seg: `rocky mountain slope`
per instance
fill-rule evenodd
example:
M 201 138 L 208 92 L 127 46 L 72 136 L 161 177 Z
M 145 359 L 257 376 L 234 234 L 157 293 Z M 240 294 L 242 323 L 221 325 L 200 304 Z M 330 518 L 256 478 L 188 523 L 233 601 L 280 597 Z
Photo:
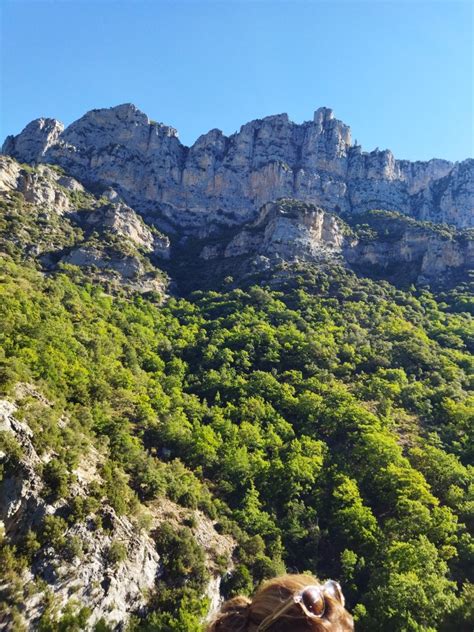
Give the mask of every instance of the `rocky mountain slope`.
M 350 143 L 349 130 L 325 109 L 300 127 L 280 116 L 252 123 L 228 140 L 215 130 L 188 149 L 181 146 L 173 129 L 153 123 L 131 105 L 93 112 L 65 130 L 55 122 L 40 120 L 6 143 L 0 167 L 0 631 L 52 630 L 202 632 L 203 623 L 222 598 L 250 593 L 261 581 L 291 568 L 341 580 L 360 632 L 472 629 L 471 521 L 472 449 L 468 428 L 472 415 L 472 293 L 468 283 L 474 260 L 470 183 L 471 160 L 455 165 L 442 161 L 411 164 L 394 160 L 389 151 L 364 154 Z
M 114 188 L 128 204 L 166 232 L 173 230 L 203 235 L 222 227 L 254 220 L 261 206 L 282 196 L 310 202 L 328 211 L 355 213 L 376 209 L 397 211 L 418 219 L 451 224 L 461 228 L 473 226 L 472 203 L 474 192 L 474 160 L 457 163 L 434 159 L 427 162 L 397 161 L 389 150 L 365 152 L 352 141 L 350 128 L 335 118 L 330 108 L 319 108 L 311 121 L 299 125 L 291 122 L 285 113 L 246 123 L 237 133 L 227 137 L 217 128 L 203 135 L 190 147 L 182 146 L 175 129 L 151 120 L 133 105 L 127 104 L 107 109 L 92 110 L 66 128 L 56 119 L 38 119 L 33 121 L 17 136 L 8 136 L 2 151 L 22 162 L 56 164 L 84 183 Z
M 101 196 L 95 196 L 72 177 L 66 176 L 62 170 L 44 164 L 35 169 L 20 165 L 12 159 L 0 156 L 0 203 L 2 207 L 0 238 L 3 248 L 37 260 L 46 272 L 67 264 L 93 269 L 95 278 L 142 292 L 150 291 L 163 292 L 166 284 L 166 276 L 152 263 L 169 258 L 170 243 L 168 238 L 151 226 L 147 226 L 136 212 L 121 201 L 113 191 L 104 191 Z
M 285 198 L 263 204 L 254 219 L 242 225 L 221 226 L 210 235 L 205 232 L 194 236 L 172 230 L 169 238 L 127 205 L 115 190 L 108 188 L 96 194 L 58 167 L 42 164 L 31 168 L 5 156 L 0 158 L 0 195 L 3 213 L 0 236 L 4 249 L 35 260 L 47 273 L 67 264 L 85 268 L 93 278 L 133 290 L 166 294 L 169 277 L 177 283 L 178 292 L 185 287 L 198 287 L 206 276 L 212 284 L 230 274 L 235 279 L 272 270 L 282 264 L 305 263 L 318 266 L 338 265 L 353 270 L 362 275 L 386 279 L 397 284 L 419 283 L 443 287 L 462 281 L 474 267 L 474 251 L 472 231 L 418 221 L 399 213 L 379 210 L 362 213 L 332 213 L 309 202 Z
M 216 568 L 215 558 L 220 555 L 229 562 L 233 546 L 232 538 L 217 534 L 212 522 L 200 512 L 185 509 L 165 498 L 158 499 L 152 504 L 138 508 L 134 516 L 120 515 L 106 500 L 95 497 L 103 482 L 101 468 L 107 454 L 100 452 L 83 437 L 80 462 L 73 468 L 68 503 L 53 492 L 57 480 L 52 477 L 58 454 L 51 450 L 41 453 L 38 449 L 38 438 L 26 422 L 18 419 L 19 415 L 33 415 L 36 419 L 53 407 L 53 403 L 49 401 L 31 385 L 19 383 L 15 388 L 16 402 L 0 398 L 0 535 L 27 553 L 30 563 L 16 580 L 23 586 L 14 586 L 6 575 L 0 583 L 0 600 L 10 602 L 11 609 L 4 613 L 0 607 L 0 630 L 18 630 L 19 622 L 35 631 L 41 618 L 53 603 L 55 613 L 87 606 L 87 617 L 80 629 L 92 630 L 99 621 L 110 629 L 123 629 L 131 615 L 143 612 L 156 583 L 165 573 L 153 536 L 162 523 L 171 524 L 176 531 L 187 521 L 193 523 L 193 536 L 203 549 L 209 574 L 205 594 L 209 599 L 211 612 L 217 607 L 220 598 L 219 587 L 223 571 Z M 67 429 L 68 417 L 61 417 L 60 426 Z

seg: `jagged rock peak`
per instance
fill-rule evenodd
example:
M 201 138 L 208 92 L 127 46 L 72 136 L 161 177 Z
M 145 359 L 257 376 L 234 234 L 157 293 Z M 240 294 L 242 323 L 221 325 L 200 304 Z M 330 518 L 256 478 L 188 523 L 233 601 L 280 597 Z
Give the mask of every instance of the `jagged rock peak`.
M 6 139 L 2 149 L 3 154 L 19 157 L 25 162 L 40 162 L 42 158 L 50 147 L 56 143 L 64 130 L 64 126 L 59 120 L 48 118 L 39 118 L 30 122 L 18 136 L 9 135 Z
M 77 121 L 70 126 L 79 126 L 85 122 L 93 121 L 97 124 L 107 126 L 114 125 L 147 126 L 151 123 L 147 115 L 134 105 L 130 103 L 126 103 L 109 108 L 102 108 L 94 109 L 86 113 Z
M 332 109 L 325 107 L 319 107 L 314 113 L 313 121 L 319 125 L 322 125 L 334 119 L 334 114 Z
M 174 127 L 152 120 L 142 111 L 132 103 L 125 103 L 107 108 L 96 108 L 89 111 L 66 128 L 61 122 L 55 119 L 43 118 L 36 119 L 26 125 L 20 134 L 16 136 L 12 135 L 8 136 L 2 148 L 2 153 L 15 156 L 19 149 L 18 142 L 19 138 L 34 137 L 39 146 L 42 140 L 48 139 L 48 147 L 62 132 L 67 140 L 76 132 L 94 128 L 100 128 L 105 131 L 110 130 L 116 131 L 121 128 L 146 127 L 152 127 L 166 135 L 178 138 L 178 132 Z M 306 127 L 316 125 L 321 130 L 333 121 L 332 127 L 339 125 L 350 131 L 349 127 L 334 117 L 333 109 L 322 107 L 315 111 L 313 120 L 298 124 L 290 120 L 287 113 L 283 113 L 267 116 L 261 119 L 255 119 L 241 126 L 240 131 L 232 134 L 230 138 L 237 136 L 246 129 L 259 127 Z M 211 137 L 222 137 L 227 138 L 219 128 L 214 128 L 208 132 L 201 135 L 194 144 L 199 143 L 202 138 Z
M 92 125 L 98 127 L 108 128 L 125 127 L 151 127 L 163 130 L 171 136 L 177 136 L 177 130 L 169 126 L 153 121 L 143 112 L 133 104 L 126 103 L 108 108 L 93 109 L 85 114 L 67 128 L 68 132 L 73 129 L 79 129 L 86 125 Z

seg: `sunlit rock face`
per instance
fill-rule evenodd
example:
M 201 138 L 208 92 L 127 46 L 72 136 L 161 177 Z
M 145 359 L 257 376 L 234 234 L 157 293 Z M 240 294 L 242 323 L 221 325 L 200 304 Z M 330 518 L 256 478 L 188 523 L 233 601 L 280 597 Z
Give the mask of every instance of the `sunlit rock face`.
M 426 226 L 407 226 L 398 239 L 379 239 L 369 243 L 355 241 L 345 251 L 345 259 L 352 268 L 358 271 L 372 272 L 376 271 L 384 278 L 408 281 L 418 284 L 442 285 L 448 283 L 454 278 L 463 279 L 474 267 L 474 241 L 466 236 L 445 236 Z
M 7 137 L 2 151 L 26 163 L 48 162 L 60 165 L 70 174 L 85 183 L 115 188 L 125 201 L 157 224 L 173 226 L 177 229 L 201 234 L 211 225 L 238 225 L 256 218 L 258 210 L 265 203 L 283 197 L 311 202 L 329 211 L 361 212 L 375 208 L 398 211 L 417 218 L 467 227 L 473 226 L 474 162 L 470 160 L 455 164 L 437 159 L 424 162 L 397 161 L 389 150 L 366 152 L 352 142 L 350 128 L 335 117 L 329 108 L 319 108 L 311 121 L 300 124 L 292 123 L 286 114 L 271 116 L 248 123 L 230 137 L 215 129 L 203 135 L 189 148 L 181 144 L 174 128 L 152 121 L 133 105 L 127 104 L 108 109 L 92 110 L 65 129 L 58 121 L 43 118 L 32 122 L 17 136 Z
M 234 258 L 236 275 L 240 266 L 246 266 L 249 261 L 256 269 L 265 261 L 271 268 L 280 263 L 305 262 L 325 266 L 337 264 L 354 270 L 362 274 L 391 280 L 397 283 L 424 283 L 442 286 L 464 278 L 474 266 L 474 243 L 468 231 L 458 231 L 420 222 L 395 213 L 375 211 L 360 216 L 361 222 L 373 232 L 370 238 L 350 226 L 340 217 L 308 203 L 292 199 L 281 199 L 262 206 L 256 220 L 241 228 L 234 229 L 221 240 L 215 239 L 204 245 L 199 255 L 202 260 L 223 261 Z
M 17 191 L 23 195 L 25 201 L 35 205 L 49 208 L 59 215 L 63 214 L 71 210 L 72 206 L 68 192 L 81 192 L 85 191 L 80 183 L 73 178 L 61 174 L 53 168 L 41 164 L 36 170 L 22 168 L 16 161 L 4 156 L 0 156 L 0 195 L 8 192 Z
M 309 261 L 332 260 L 339 258 L 346 240 L 343 233 L 342 224 L 333 216 L 316 207 L 291 200 L 282 200 L 278 203 L 269 203 L 263 206 L 256 221 L 236 234 L 226 246 L 222 253 L 225 258 L 251 254 L 269 257 L 276 260 L 287 261 Z M 206 250 L 200 255 L 204 258 L 213 258 L 212 253 Z
M 18 136 L 8 136 L 2 148 L 2 153 L 16 157 L 21 155 L 21 161 L 28 162 L 41 162 L 45 154 L 49 148 L 57 143 L 59 138 L 64 130 L 64 125 L 55 119 L 41 118 L 31 121 Z

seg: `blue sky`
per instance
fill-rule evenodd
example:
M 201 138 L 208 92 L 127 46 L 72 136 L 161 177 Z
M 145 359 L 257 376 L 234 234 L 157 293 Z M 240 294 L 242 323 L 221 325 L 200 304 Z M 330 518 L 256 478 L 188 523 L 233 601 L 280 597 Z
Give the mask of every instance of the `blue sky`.
M 229 135 L 249 120 L 286 111 L 295 122 L 309 120 L 317 106 L 331 106 L 337 116 L 352 127 L 353 137 L 367 150 L 390 147 L 397 157 L 415 160 L 436 157 L 459 160 L 473 155 L 473 4 L 469 1 L 444 0 L 385 2 L 381 0 L 285 1 L 129 0 L 1 0 L 1 138 L 20 131 L 31 119 L 48 115 L 69 124 L 89 109 L 133 102 L 152 118 L 176 127 L 183 143 L 190 144 L 201 134 L 216 126 Z

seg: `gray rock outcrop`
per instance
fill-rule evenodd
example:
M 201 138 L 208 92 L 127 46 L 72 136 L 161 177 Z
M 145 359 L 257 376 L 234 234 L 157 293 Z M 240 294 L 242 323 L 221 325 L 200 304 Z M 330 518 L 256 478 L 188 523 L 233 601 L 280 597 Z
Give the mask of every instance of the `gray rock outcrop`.
M 281 200 L 263 206 L 256 221 L 237 233 L 227 244 L 223 244 L 221 248 L 206 246 L 201 253 L 201 258 L 209 259 L 221 256 L 227 258 L 252 255 L 264 256 L 276 261 L 326 261 L 338 259 L 342 253 L 345 239 L 341 222 L 334 216 L 312 205 L 292 200 Z
M 74 178 L 65 176 L 47 165 L 39 165 L 37 169 L 27 169 L 15 161 L 0 155 L 0 194 L 11 191 L 17 191 L 22 193 L 26 202 L 51 209 L 56 213 L 62 215 L 75 207 L 68 192 L 84 192 L 84 187 Z
M 132 209 L 123 203 L 119 202 L 108 206 L 104 206 L 92 212 L 82 213 L 79 218 L 82 225 L 107 231 L 113 234 L 119 235 L 130 241 L 136 246 L 146 252 L 154 254 L 164 259 L 168 259 L 170 254 L 170 243 L 168 237 L 152 231 L 150 227 L 146 225 L 141 217 Z
M 101 269 L 114 270 L 126 279 L 132 279 L 143 273 L 143 269 L 138 259 L 131 257 L 124 256 L 120 257 L 114 256 L 115 257 L 108 256 L 102 251 L 89 246 L 80 246 L 71 250 L 68 254 L 61 258 L 61 262 L 74 265 L 81 267 L 95 267 Z
M 92 613 L 89 622 L 91 630 L 95 622 L 103 618 L 113 627 L 128 620 L 130 613 L 138 610 L 146 605 L 146 591 L 153 588 L 156 578 L 161 572 L 160 561 L 152 538 L 135 526 L 128 517 L 116 515 L 111 506 L 105 505 L 102 510 L 107 514 L 109 527 L 107 531 L 94 528 L 90 517 L 68 528 L 64 536 L 67 540 L 75 539 L 83 550 L 81 557 L 64 558 L 51 546 L 42 547 L 36 555 L 32 569 L 25 572 L 25 583 L 36 577 L 42 578 L 54 595 L 58 607 L 64 606 L 72 596 L 80 603 L 89 607 Z M 29 529 L 37 529 L 44 516 L 54 514 L 61 510 L 61 502 L 50 504 L 42 495 L 44 485 L 40 475 L 41 465 L 48 461 L 48 455 L 39 457 L 32 442 L 32 432 L 28 426 L 15 418 L 16 405 L 6 400 L 0 400 L 0 431 L 9 433 L 21 445 L 22 457 L 13 475 L 5 477 L 0 484 L 0 521 L 5 535 L 14 541 Z M 36 629 L 37 620 L 43 610 L 41 594 L 35 593 L 25 601 L 22 615 L 29 629 Z M 77 496 L 87 496 L 87 479 L 91 476 L 96 477 L 97 456 L 92 453 L 83 457 L 83 463 L 90 462 L 94 471 L 85 477 L 81 471 L 77 471 L 73 494 Z M 108 561 L 108 552 L 113 542 L 121 542 L 126 549 L 126 558 L 114 565 Z M 0 629 L 10 629 L 6 620 L 4 628 L 0 621 Z
M 15 138 L 11 136 L 7 137 L 4 145 L 3 152 L 8 155 L 24 155 L 26 163 L 31 161 L 40 162 L 40 157 L 45 154 L 48 149 L 57 142 L 58 138 L 64 130 L 64 125 L 54 119 L 39 118 L 30 122 L 19 136 Z
M 124 630 L 130 615 L 145 611 L 151 593 L 156 586 L 156 580 L 163 576 L 163 567 L 152 536 L 153 530 L 166 521 L 178 528 L 192 517 L 193 537 L 204 552 L 209 579 L 203 594 L 209 598 L 211 612 L 219 606 L 222 568 L 216 561 L 227 557 L 231 569 L 231 556 L 236 544 L 233 538 L 216 532 L 213 521 L 198 510 L 189 510 L 179 506 L 166 498 L 159 498 L 145 508 L 150 524 L 150 533 L 139 527 L 135 517 L 117 514 L 104 498 L 99 510 L 103 528 L 97 525 L 97 514 L 91 513 L 72 523 L 64 522 L 64 539 L 68 542 L 75 541 L 77 549 L 67 554 L 47 542 L 35 552 L 30 566 L 23 570 L 24 597 L 19 613 L 27 630 L 35 630 L 45 607 L 46 592 L 52 594 L 57 612 L 62 612 L 68 602 L 89 607 L 90 613 L 86 630 L 93 630 L 96 623 L 102 618 L 112 630 Z M 40 454 L 35 448 L 33 432 L 28 424 L 18 419 L 21 413 L 17 403 L 0 398 L 0 436 L 4 433 L 20 447 L 22 453 L 14 467 L 7 467 L 0 479 L 0 535 L 12 544 L 18 544 L 28 531 L 39 532 L 45 516 L 65 516 L 66 500 L 51 501 L 41 474 L 43 466 L 55 455 L 47 452 Z M 105 456 L 89 444 L 81 456 L 81 461 L 72 472 L 71 497 L 88 497 L 91 485 L 101 484 L 100 464 Z M 27 398 L 34 399 L 40 409 L 54 406 L 31 385 L 20 383 L 15 388 L 17 402 Z M 0 614 L 0 630 L 8 631 L 17 629 L 11 619 Z M 122 547 L 123 555 L 118 559 L 110 558 L 111 547 L 118 544 Z M 0 468 L 8 462 L 8 453 L 0 449 Z M 3 599 L 4 582 L 0 579 L 0 595 Z M 63 416 L 59 423 L 66 425 L 70 422 Z
M 352 142 L 350 128 L 335 118 L 330 108 L 319 108 L 311 121 L 299 125 L 291 122 L 286 114 L 271 116 L 248 123 L 228 138 L 220 130 L 212 130 L 202 136 L 189 148 L 180 143 L 175 129 L 152 121 L 134 106 L 127 104 L 108 109 L 92 110 L 65 129 L 56 121 L 41 119 L 32 122 L 17 136 L 7 137 L 2 151 L 22 161 L 33 163 L 49 162 L 59 165 L 79 180 L 113 188 L 126 202 L 165 230 L 171 227 L 201 235 L 211 232 L 218 226 L 239 225 L 254 219 L 263 204 L 281 197 L 290 197 L 313 203 L 329 211 L 360 212 L 376 208 L 397 211 L 417 218 L 467 227 L 474 225 L 473 200 L 474 160 L 455 163 L 436 159 L 425 162 L 397 161 L 389 150 L 366 152 Z
M 474 269 L 474 241 L 472 233 L 444 233 L 428 225 L 407 222 L 402 230 L 393 231 L 390 220 L 387 219 L 384 230 L 385 235 L 380 234 L 373 240 L 359 240 L 352 242 L 351 246 L 344 251 L 345 258 L 350 267 L 363 273 L 375 273 L 377 277 L 389 279 L 395 282 L 422 284 L 440 286 L 449 285 L 454 280 L 461 281 L 468 278 L 468 272 Z
M 377 211 L 359 216 L 371 233 L 369 239 L 355 225 L 354 229 L 337 216 L 327 212 L 311 204 L 289 199 L 284 199 L 263 205 L 256 221 L 241 229 L 236 229 L 230 239 L 217 241 L 203 247 L 200 253 L 200 259 L 209 260 L 240 258 L 244 262 L 252 261 L 254 270 L 284 262 L 309 262 L 319 264 L 336 264 L 348 267 L 365 275 L 376 276 L 398 282 L 428 283 L 440 286 L 448 284 L 454 279 L 463 279 L 474 266 L 474 241 L 471 231 L 446 230 L 393 213 Z

